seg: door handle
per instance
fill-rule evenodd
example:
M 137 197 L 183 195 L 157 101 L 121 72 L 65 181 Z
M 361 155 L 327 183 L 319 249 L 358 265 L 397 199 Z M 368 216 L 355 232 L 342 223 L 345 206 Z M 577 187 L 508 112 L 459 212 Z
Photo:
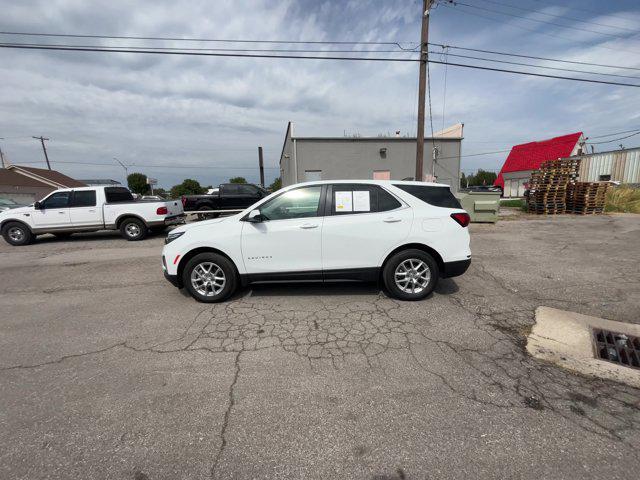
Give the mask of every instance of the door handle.
M 317 228 L 318 226 L 318 224 L 314 224 L 306 223 L 300 226 L 301 229 L 310 229 Z
M 401 221 L 401 219 L 399 218 L 393 217 L 389 217 L 382 220 L 386 223 L 396 223 Z
M 67 212 L 62 211 L 58 211 L 59 214 L 64 214 Z

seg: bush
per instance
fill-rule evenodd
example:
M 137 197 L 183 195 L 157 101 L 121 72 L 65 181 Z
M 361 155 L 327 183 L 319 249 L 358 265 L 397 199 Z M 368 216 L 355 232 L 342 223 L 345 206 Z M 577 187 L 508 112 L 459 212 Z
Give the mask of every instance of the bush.
M 640 213 L 640 189 L 622 186 L 619 187 L 609 188 L 606 195 L 605 212 Z

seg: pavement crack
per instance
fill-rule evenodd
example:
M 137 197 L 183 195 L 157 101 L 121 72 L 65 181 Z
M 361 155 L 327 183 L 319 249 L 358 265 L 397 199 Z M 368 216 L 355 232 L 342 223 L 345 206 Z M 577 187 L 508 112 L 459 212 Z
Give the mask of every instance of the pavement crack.
M 220 446 L 214 458 L 213 464 L 211 468 L 211 478 L 216 478 L 216 472 L 227 445 L 227 439 L 226 434 L 232 409 L 233 409 L 236 403 L 235 389 L 240 373 L 241 368 L 240 365 L 240 359 L 242 351 L 236 353 L 234 364 L 234 376 L 229 388 L 228 395 L 229 398 L 227 408 L 224 415 L 220 435 L 221 441 Z

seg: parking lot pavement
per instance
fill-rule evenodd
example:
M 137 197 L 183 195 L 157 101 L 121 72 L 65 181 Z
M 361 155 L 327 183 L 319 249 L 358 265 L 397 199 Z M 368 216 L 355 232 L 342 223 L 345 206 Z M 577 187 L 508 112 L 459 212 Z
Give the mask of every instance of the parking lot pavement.
M 442 281 L 435 294 L 421 303 L 390 300 L 373 285 L 261 286 L 239 292 L 229 303 L 200 305 L 163 281 L 160 265 L 161 237 L 131 244 L 112 234 L 76 235 L 66 242 L 45 238 L 30 247 L 15 248 L 0 244 L 0 478 L 117 478 L 141 480 L 188 478 L 357 478 L 368 479 L 459 478 L 632 478 L 640 469 L 640 391 L 624 385 L 578 376 L 527 356 L 524 347 L 536 306 L 545 305 L 626 322 L 640 321 L 640 216 L 570 217 L 506 220 L 496 225 L 472 225 L 473 264 L 465 276 Z

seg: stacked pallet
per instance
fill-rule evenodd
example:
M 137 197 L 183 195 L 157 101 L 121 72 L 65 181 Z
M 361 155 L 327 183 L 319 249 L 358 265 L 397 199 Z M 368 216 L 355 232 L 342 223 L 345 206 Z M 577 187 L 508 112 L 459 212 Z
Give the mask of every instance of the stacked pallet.
M 606 194 L 609 184 L 605 182 L 574 182 L 567 191 L 567 212 L 577 214 L 601 214 L 604 210 L 606 198 Z
M 573 158 L 545 161 L 539 169 L 533 172 L 532 174 L 527 197 L 527 208 L 530 213 L 543 214 L 561 214 L 567 211 L 566 203 L 569 187 L 574 184 L 578 175 L 579 163 L 579 159 Z

